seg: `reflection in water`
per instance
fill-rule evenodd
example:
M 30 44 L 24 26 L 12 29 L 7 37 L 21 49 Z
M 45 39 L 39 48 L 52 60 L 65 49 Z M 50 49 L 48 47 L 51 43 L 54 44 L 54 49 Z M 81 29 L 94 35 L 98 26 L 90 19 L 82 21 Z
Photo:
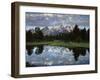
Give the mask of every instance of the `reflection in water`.
M 42 53 L 43 51 L 43 45 L 39 45 L 41 46 L 37 46 L 35 53 L 36 54 L 38 55 Z
M 85 56 L 86 54 L 86 49 L 84 48 L 73 48 L 72 47 L 73 53 L 74 58 L 77 62 L 80 55 Z
M 27 53 L 30 57 L 31 56 L 33 52 L 34 46 L 26 46 Z
M 27 53 L 30 57 L 32 55 L 33 51 L 34 48 L 35 50 L 35 54 L 39 55 L 40 54 L 42 53 L 43 49 L 43 45 L 38 45 L 40 46 L 26 46 L 27 51 L 29 51 Z
M 64 65 L 70 65 L 85 64 L 89 64 L 89 47 L 88 49 L 84 48 L 69 48 L 54 46 L 38 45 L 40 46 L 26 46 L 26 67 L 30 67 L 41 66 L 49 66 Z

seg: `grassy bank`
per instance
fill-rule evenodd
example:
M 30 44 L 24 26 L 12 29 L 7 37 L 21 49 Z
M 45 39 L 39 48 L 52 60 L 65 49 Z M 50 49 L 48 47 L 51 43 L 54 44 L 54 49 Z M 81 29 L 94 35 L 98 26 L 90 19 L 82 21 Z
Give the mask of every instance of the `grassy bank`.
M 58 46 L 68 47 L 71 48 L 76 47 L 80 47 L 89 48 L 89 43 L 87 42 L 69 42 L 57 41 L 47 41 L 49 42 L 43 41 L 45 42 L 29 42 L 25 44 L 28 45 L 45 45 Z

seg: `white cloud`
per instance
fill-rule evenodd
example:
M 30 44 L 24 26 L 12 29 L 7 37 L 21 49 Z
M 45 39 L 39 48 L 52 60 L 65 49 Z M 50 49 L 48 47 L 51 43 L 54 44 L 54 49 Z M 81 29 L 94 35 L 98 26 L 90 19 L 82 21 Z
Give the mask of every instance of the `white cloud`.
M 45 13 L 47 14 L 42 14 L 42 16 L 44 16 L 53 17 L 54 15 L 55 14 Z
M 49 20 L 49 17 L 44 18 L 47 20 Z

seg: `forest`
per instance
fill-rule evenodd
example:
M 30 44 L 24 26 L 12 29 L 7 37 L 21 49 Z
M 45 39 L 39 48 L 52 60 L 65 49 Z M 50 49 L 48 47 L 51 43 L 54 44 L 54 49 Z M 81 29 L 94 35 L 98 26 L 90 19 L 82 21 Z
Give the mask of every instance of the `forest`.
M 74 47 L 87 47 L 88 49 L 89 45 L 89 32 L 90 30 L 85 28 L 81 29 L 80 29 L 78 25 L 76 24 L 71 32 L 63 32 L 56 35 L 44 35 L 42 31 L 39 27 L 36 27 L 34 32 L 33 32 L 30 30 L 26 31 L 26 44 L 29 45 L 42 45 L 40 44 L 45 45 L 50 45 L 59 46 Z

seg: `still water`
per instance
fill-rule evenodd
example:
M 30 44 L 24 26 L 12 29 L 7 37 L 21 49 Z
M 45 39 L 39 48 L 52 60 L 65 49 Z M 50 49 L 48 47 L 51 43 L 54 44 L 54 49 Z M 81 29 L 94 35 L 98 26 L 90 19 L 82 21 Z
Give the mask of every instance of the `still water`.
M 41 45 L 39 46 L 26 46 L 26 54 L 25 52 L 26 56 L 26 67 L 34 67 L 39 66 L 37 67 L 42 66 L 51 66 L 66 65 L 76 65 L 89 64 L 89 48 L 70 48 L 55 46 Z

